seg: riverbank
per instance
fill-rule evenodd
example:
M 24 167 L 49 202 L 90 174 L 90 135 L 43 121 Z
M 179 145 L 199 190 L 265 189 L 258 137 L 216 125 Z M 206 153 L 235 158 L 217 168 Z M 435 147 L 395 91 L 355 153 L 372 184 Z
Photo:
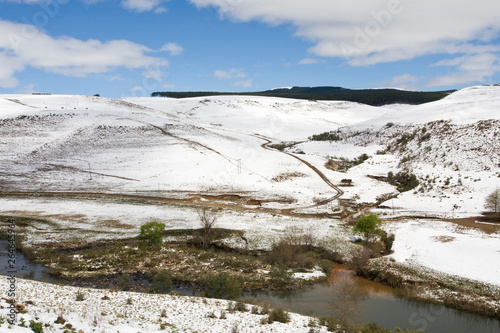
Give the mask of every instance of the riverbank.
M 278 322 L 264 323 L 269 314 L 264 314 L 261 307 L 251 310 L 249 305 L 246 311 L 231 311 L 230 301 L 197 297 L 151 294 L 93 289 L 67 286 L 62 286 L 17 278 L 15 286 L 19 295 L 16 301 L 22 311 L 18 315 L 18 321 L 22 320 L 29 324 L 30 320 L 41 323 L 45 332 L 61 332 L 65 330 L 77 332 L 194 332 L 309 332 L 314 322 L 315 332 L 327 332 L 327 328 L 316 325 L 314 318 L 289 312 L 289 321 L 285 323 Z M 1 276 L 0 283 L 1 297 L 6 298 L 9 287 L 7 277 Z M 0 303 L 3 319 L 8 313 L 8 305 L 4 298 Z M 17 326 L 12 332 L 32 332 Z M 4 320 L 0 327 L 7 328 L 9 324 Z
M 434 303 L 492 318 L 500 319 L 500 290 L 498 286 L 486 283 L 448 274 L 424 267 L 411 264 L 399 263 L 390 258 L 382 257 L 370 261 L 367 267 L 367 278 L 377 282 L 383 283 L 396 289 L 402 297 L 414 300 Z

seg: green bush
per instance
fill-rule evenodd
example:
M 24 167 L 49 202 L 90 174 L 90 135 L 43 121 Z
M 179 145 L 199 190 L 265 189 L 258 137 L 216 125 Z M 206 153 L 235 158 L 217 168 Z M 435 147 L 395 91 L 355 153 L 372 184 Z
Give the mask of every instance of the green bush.
M 80 290 L 78 290 L 75 296 L 75 300 L 78 301 L 84 301 L 85 299 L 85 294 Z
M 271 251 L 267 255 L 267 260 L 270 264 L 282 266 L 289 268 L 298 269 L 309 269 L 315 266 L 315 260 L 305 252 L 308 247 L 304 245 L 296 244 L 288 239 L 283 239 L 274 244 Z
M 234 299 L 241 296 L 243 291 L 242 283 L 238 277 L 230 275 L 226 272 L 222 272 L 217 274 L 210 274 L 202 281 L 205 287 L 205 293 L 206 297 L 215 298 L 219 298 Z
M 42 322 L 35 322 L 34 320 L 30 320 L 30 324 L 29 326 L 34 333 L 43 333 L 43 326 Z
M 340 160 L 337 165 L 338 165 L 338 171 L 342 172 L 346 172 L 349 169 L 353 167 L 361 164 L 366 161 L 370 157 L 365 153 L 357 157 L 352 160 L 342 157 L 338 160 Z
M 330 271 L 334 268 L 334 264 L 331 260 L 325 259 L 321 259 L 318 263 L 318 265 L 325 274 L 329 275 Z
M 152 244 L 160 243 L 162 240 L 163 235 L 165 227 L 165 223 L 159 223 L 155 221 L 152 221 L 141 226 L 140 231 L 141 229 L 138 239 L 147 241 Z
M 271 323 L 275 322 L 275 321 L 283 323 L 285 323 L 289 322 L 290 318 L 289 314 L 284 310 L 282 308 L 278 308 L 271 311 L 268 316 L 268 322 Z
M 125 273 L 124 272 L 117 280 L 117 288 L 120 290 L 125 291 L 129 291 L 131 288 L 131 278 L 129 274 Z
M 394 175 L 394 173 L 389 171 L 388 176 L 388 182 L 392 185 L 397 186 L 398 191 L 403 192 L 408 191 L 413 189 L 419 185 L 419 181 L 415 175 L 406 171 L 402 171 Z
M 237 301 L 239 302 L 229 302 L 227 306 L 227 310 L 230 311 L 235 311 L 244 312 L 248 311 L 247 305 L 241 301 Z
M 172 280 L 171 276 L 167 271 L 163 270 L 158 272 L 153 276 L 151 288 L 151 292 L 156 293 L 167 293 L 171 291 L 172 289 Z
M 335 318 L 332 316 L 321 316 L 323 317 L 319 317 L 319 325 L 327 327 L 328 331 L 335 331 L 337 330 L 339 325 L 339 321 Z
M 393 234 L 388 234 L 384 231 L 383 230 L 381 237 L 381 239 L 385 246 L 385 250 L 388 252 L 392 250 L 393 243 L 395 239 L 395 235 Z
M 335 132 L 331 131 L 332 132 L 325 132 L 320 134 L 314 135 L 312 135 L 311 137 L 307 138 L 312 141 L 338 141 L 342 140 L 342 139 L 339 134 L 339 132 Z
M 270 270 L 271 284 L 276 288 L 281 289 L 285 289 L 291 284 L 292 280 L 292 273 L 288 270 L 287 266 L 279 265 L 277 266 L 272 267 L 271 272 Z
M 379 227 L 381 226 L 382 222 L 375 213 L 370 215 L 364 216 L 359 217 L 356 225 L 353 229 L 354 234 L 362 234 L 365 238 L 365 242 L 368 243 L 372 237 L 376 235 L 379 231 Z

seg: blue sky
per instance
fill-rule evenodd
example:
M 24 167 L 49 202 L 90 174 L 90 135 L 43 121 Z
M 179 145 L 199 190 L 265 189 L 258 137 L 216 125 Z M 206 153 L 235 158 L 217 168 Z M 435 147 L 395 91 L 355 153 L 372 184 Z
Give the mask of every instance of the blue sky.
M 155 91 L 192 91 L 196 90 L 237 91 L 258 91 L 287 86 L 318 86 L 325 85 L 361 88 L 393 87 L 417 90 L 439 90 L 500 82 L 500 2 L 488 0 L 439 0 L 361 0 L 348 2 L 343 0 L 173 0 L 169 1 L 155 0 L 0 0 L 0 93 L 18 93 L 47 92 L 65 94 L 99 94 L 107 97 L 148 96 Z

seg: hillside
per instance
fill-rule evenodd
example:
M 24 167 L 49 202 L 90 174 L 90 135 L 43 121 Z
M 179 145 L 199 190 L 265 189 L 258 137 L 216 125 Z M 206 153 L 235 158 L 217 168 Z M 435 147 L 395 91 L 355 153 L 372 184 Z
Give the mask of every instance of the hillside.
M 454 91 L 418 92 L 387 88 L 383 89 L 348 89 L 340 87 L 294 87 L 290 88 L 280 88 L 259 92 L 246 92 L 240 93 L 218 92 L 156 92 L 152 93 L 152 97 L 190 98 L 195 97 L 218 96 L 226 95 L 235 96 L 260 96 L 310 100 L 325 100 L 347 101 L 361 103 L 373 106 L 381 106 L 391 104 L 422 104 L 441 99 Z
M 4 96 L 1 100 L 1 161 L 0 188 L 4 191 L 100 192 L 186 198 L 201 194 L 219 195 L 233 194 L 245 197 L 244 201 L 258 200 L 264 207 L 275 208 L 307 207 L 338 192 L 322 179 L 322 174 L 336 185 L 347 176 L 360 186 L 345 189 L 342 199 L 350 199 L 359 204 L 372 204 L 396 192 L 393 186 L 370 178 L 406 170 L 416 174 L 421 183 L 415 190 L 401 194 L 393 202 L 402 208 L 411 211 L 419 211 L 413 198 L 429 203 L 426 213 L 474 215 L 482 211 L 484 197 L 493 187 L 499 176 L 499 123 L 497 111 L 500 99 L 497 86 L 465 88 L 439 101 L 416 106 L 396 105 L 389 107 L 374 107 L 351 102 L 335 101 L 306 101 L 267 97 L 227 96 L 181 99 L 145 98 L 111 99 L 83 96 Z M 352 159 L 367 153 L 368 160 L 344 173 L 325 168 L 326 162 L 334 157 Z M 340 141 L 308 141 L 309 136 L 334 130 Z

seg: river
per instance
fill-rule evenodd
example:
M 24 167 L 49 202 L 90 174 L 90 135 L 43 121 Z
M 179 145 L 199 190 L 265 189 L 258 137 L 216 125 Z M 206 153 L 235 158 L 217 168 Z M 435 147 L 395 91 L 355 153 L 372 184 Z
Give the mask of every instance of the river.
M 352 316 L 351 320 L 368 323 L 373 322 L 392 330 L 396 327 L 407 328 L 414 330 L 420 329 L 428 333 L 496 333 L 500 332 L 500 320 L 488 318 L 442 306 L 409 300 L 397 297 L 393 289 L 388 287 L 353 275 L 348 271 L 341 269 L 335 269 L 325 283 L 319 284 L 303 289 L 281 294 L 261 292 L 255 293 L 245 293 L 244 298 L 282 308 L 295 312 L 311 315 L 320 316 L 331 315 L 335 308 L 342 308 L 345 304 L 339 303 L 342 298 L 339 290 L 344 290 L 346 285 L 350 288 L 354 288 L 354 292 L 359 296 L 355 304 L 351 303 L 347 305 L 355 308 L 357 316 Z M 28 275 L 32 272 L 34 280 L 68 285 L 68 281 L 53 277 L 45 272 L 46 268 L 27 259 L 19 251 L 16 256 L 16 276 L 21 278 Z M 7 275 L 8 267 L 8 242 L 0 239 L 0 274 Z M 191 290 L 176 290 L 188 295 L 192 294 Z

